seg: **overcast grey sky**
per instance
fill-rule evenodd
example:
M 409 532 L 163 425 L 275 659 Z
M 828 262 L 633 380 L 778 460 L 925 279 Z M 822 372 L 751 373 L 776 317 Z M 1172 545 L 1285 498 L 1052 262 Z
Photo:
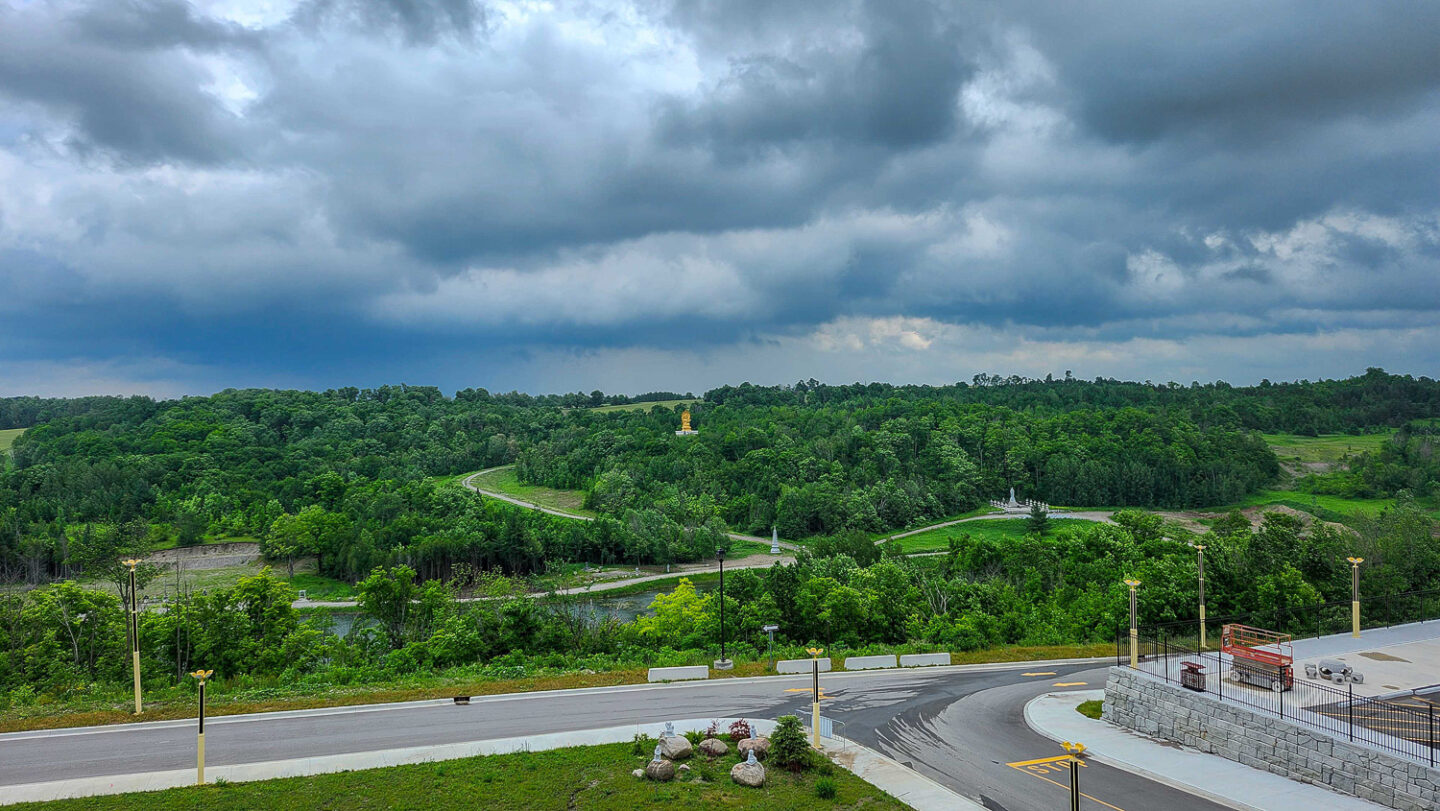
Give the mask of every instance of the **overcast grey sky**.
M 947 383 L 985 372 L 1244 382 L 1351 375 L 1371 366 L 1435 377 L 1440 348 L 1440 4 L 1428 2 L 762 2 L 758 0 L 603 0 L 553 3 L 452 0 L 0 0 L 0 395 L 135 392 L 174 396 L 236 386 L 367 386 L 390 382 L 548 391 L 702 390 L 721 383 L 874 380 Z

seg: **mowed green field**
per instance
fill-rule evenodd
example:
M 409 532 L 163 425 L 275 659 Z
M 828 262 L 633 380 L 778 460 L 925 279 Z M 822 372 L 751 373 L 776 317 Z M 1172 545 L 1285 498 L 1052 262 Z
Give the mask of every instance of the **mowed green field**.
M 1393 498 L 1370 499 L 1352 498 L 1327 495 L 1317 495 L 1291 490 L 1264 490 L 1253 494 L 1238 505 L 1230 505 L 1242 508 L 1275 505 L 1288 506 L 1298 510 L 1305 511 L 1312 507 L 1346 515 L 1357 514 L 1374 515 L 1385 509 L 1392 508 L 1395 503 Z
M 539 486 L 527 485 L 520 482 L 512 466 L 493 470 L 475 478 L 473 482 L 477 487 L 511 496 L 527 502 L 581 516 L 595 517 L 597 513 L 583 508 L 584 493 L 580 491 L 562 490 Z
M 728 754 L 711 761 L 702 756 L 690 758 L 691 770 L 668 784 L 633 778 L 631 770 L 642 767 L 651 754 L 635 755 L 629 743 L 537 751 L 332 774 L 15 805 L 16 811 L 164 811 L 176 810 L 243 811 L 260 808 L 276 811 L 371 809 L 498 809 L 506 811 L 585 809 L 624 811 L 644 807 L 675 809 L 739 808 L 780 811 L 791 809 L 903 809 L 907 807 L 844 769 L 829 766 L 830 776 L 822 778 L 813 770 L 796 776 L 778 768 L 768 768 L 766 786 L 756 789 L 736 785 L 728 772 L 738 760 L 733 745 Z M 818 799 L 815 788 L 819 779 L 831 780 L 836 790 L 832 799 Z
M 15 440 L 27 429 L 20 428 L 18 429 L 0 429 L 0 452 L 4 452 L 9 450 Z
M 945 551 L 948 547 L 949 540 L 967 534 L 974 538 L 996 541 L 1019 540 L 1029 534 L 1028 523 L 1024 518 L 1006 518 L 969 521 L 888 542 L 898 544 L 904 553 Z M 1096 522 L 1078 519 L 1052 518 L 1048 535 L 1064 529 L 1081 530 L 1094 526 Z
M 1289 461 L 1332 464 L 1339 463 L 1344 456 L 1376 451 L 1394 434 L 1393 430 L 1382 433 L 1361 435 L 1329 434 L 1311 437 L 1291 434 L 1262 434 L 1265 440 L 1282 462 Z
M 658 401 L 594 407 L 586 410 L 601 413 L 624 411 L 648 411 L 657 406 L 670 410 L 679 405 L 689 405 L 702 401 L 698 398 L 690 399 Z

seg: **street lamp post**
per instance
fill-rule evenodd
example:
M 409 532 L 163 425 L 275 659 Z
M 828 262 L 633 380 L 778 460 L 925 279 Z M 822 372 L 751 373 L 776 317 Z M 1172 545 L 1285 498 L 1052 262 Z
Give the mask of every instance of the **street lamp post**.
M 1132 579 L 1127 579 L 1123 581 L 1129 588 L 1130 620 L 1129 636 L 1130 644 L 1130 666 L 1133 670 L 1138 667 L 1138 641 L 1137 618 L 1137 603 L 1136 588 L 1140 585 L 1140 581 Z
M 205 692 L 206 680 L 213 674 L 214 670 L 197 670 L 189 675 L 198 679 L 198 702 L 197 753 L 197 777 L 196 786 L 205 784 L 204 774 L 205 752 L 204 727 L 205 711 Z
M 1352 568 L 1352 637 L 1360 638 L 1360 613 L 1359 590 L 1359 578 L 1358 567 L 1365 560 L 1360 557 L 1346 557 Z
M 1069 764 L 1070 790 L 1070 811 L 1080 811 L 1080 801 L 1081 795 L 1079 787 L 1079 769 L 1085 765 L 1081 760 L 1086 748 L 1084 744 L 1077 742 L 1063 741 L 1062 746 L 1070 755 Z
M 723 565 L 725 557 L 725 550 L 717 546 L 716 555 L 719 563 L 720 581 L 720 626 L 721 658 L 714 663 L 717 670 L 729 670 L 733 669 L 733 663 L 726 655 L 725 620 L 724 575 Z
M 819 750 L 820 746 L 820 693 L 818 677 L 819 672 L 818 665 L 818 656 L 824 652 L 823 648 L 807 648 L 806 651 L 812 655 L 813 691 L 812 700 L 812 725 L 813 747 Z
M 1206 615 L 1205 592 L 1204 555 L 1205 546 L 1190 543 L 1197 551 L 1198 592 L 1199 606 L 1199 649 L 1203 650 L 1206 646 Z
M 121 562 L 128 567 L 130 615 L 129 619 L 132 657 L 134 697 L 134 713 L 138 715 L 142 713 L 142 704 L 138 628 L 139 598 L 137 584 L 136 567 L 140 561 L 136 559 L 129 559 Z

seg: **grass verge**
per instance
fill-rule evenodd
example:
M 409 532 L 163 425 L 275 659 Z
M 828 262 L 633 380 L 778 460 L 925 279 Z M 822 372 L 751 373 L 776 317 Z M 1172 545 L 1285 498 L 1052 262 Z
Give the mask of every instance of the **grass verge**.
M 701 402 L 701 398 L 688 399 L 656 401 L 594 407 L 580 410 L 589 411 L 595 413 L 609 413 L 627 411 L 642 411 L 647 412 L 656 407 L 660 407 L 666 410 L 671 410 L 680 405 L 690 405 Z
M 945 551 L 948 547 L 949 540 L 967 534 L 973 538 L 999 542 L 1020 540 L 1029 534 L 1028 523 L 1024 518 L 973 521 L 953 525 L 891 541 L 886 544 L 898 544 L 900 549 L 906 553 Z M 1078 519 L 1055 518 L 1050 520 L 1047 536 L 1064 529 L 1082 529 L 1094 526 L 1094 522 Z
M 0 429 L 0 453 L 7 452 L 11 447 L 15 439 L 19 437 L 26 429 L 21 428 L 19 429 Z
M 1076 708 L 1079 713 L 1089 718 L 1097 720 L 1101 718 L 1103 710 L 1103 700 L 1090 700 L 1081 703 Z
M 640 807 L 781 809 L 826 808 L 902 809 L 906 806 L 845 770 L 824 763 L 819 769 L 796 775 L 774 768 L 768 769 L 766 786 L 756 789 L 739 786 L 729 779 L 729 769 L 739 760 L 734 750 L 718 759 L 691 758 L 691 769 L 667 784 L 632 777 L 632 769 L 642 768 L 650 753 L 635 754 L 633 744 L 623 743 L 488 756 L 351 772 L 16 805 L 17 811 L 165 811 L 202 808 L 212 811 L 328 809 L 567 809 L 626 810 Z M 815 785 L 824 778 L 835 787 L 834 799 L 817 799 Z
M 524 484 L 519 481 L 513 467 L 505 467 L 489 471 L 473 479 L 473 483 L 476 487 L 516 498 L 526 502 L 575 515 L 593 518 L 597 516 L 595 512 L 583 508 L 584 493 L 580 491 L 558 489 Z
M 218 679 L 207 692 L 207 716 L 213 716 L 449 698 L 458 695 L 478 696 L 647 683 L 648 668 L 639 666 L 596 672 L 543 673 L 509 678 L 479 676 L 463 668 L 390 682 L 343 685 L 281 683 L 250 678 L 234 685 Z M 145 687 L 145 713 L 138 718 L 130 712 L 130 693 L 119 685 L 70 695 L 63 700 L 45 698 L 0 709 L 0 733 L 32 730 L 107 725 L 120 723 L 194 718 L 195 698 L 193 684 L 160 688 Z M 1113 642 L 1054 646 L 1015 646 L 951 653 L 953 664 L 978 664 L 1103 657 L 1115 654 Z M 712 671 L 712 679 L 773 675 L 767 659 L 743 660 L 737 657 L 732 672 Z M 837 672 L 844 656 L 875 651 L 834 651 Z M 699 664 L 712 657 L 707 654 L 690 663 Z M 777 658 L 787 658 L 784 648 L 776 650 Z

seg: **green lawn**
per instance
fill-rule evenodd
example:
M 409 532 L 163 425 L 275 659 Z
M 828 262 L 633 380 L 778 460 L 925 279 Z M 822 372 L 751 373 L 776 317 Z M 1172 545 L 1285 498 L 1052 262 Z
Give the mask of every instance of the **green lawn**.
M 903 809 L 907 807 L 843 769 L 829 764 L 797 776 L 773 767 L 767 770 L 767 786 L 757 790 L 737 785 L 729 777 L 730 766 L 739 761 L 734 751 L 711 762 L 698 755 L 690 759 L 691 771 L 666 784 L 632 777 L 632 769 L 643 767 L 651 752 L 635 755 L 629 743 L 537 751 L 323 775 L 15 805 L 16 811 L 168 811 L 176 809 L 297 811 L 315 809 L 499 809 L 521 811 L 536 809 L 589 809 L 623 811 L 644 807 L 675 809 L 738 808 L 781 811 L 788 809 Z M 834 799 L 817 799 L 815 787 L 824 770 L 837 789 Z
M 474 479 L 474 484 L 484 489 L 505 494 L 531 503 L 581 516 L 595 517 L 597 513 L 583 508 L 584 493 L 580 491 L 562 490 L 545 487 L 522 484 L 518 479 L 512 466 L 490 471 Z
M 997 541 L 1021 539 L 1028 534 L 1028 522 L 1022 518 L 972 521 L 941 528 L 888 542 L 899 544 L 904 553 L 946 551 L 950 539 L 966 534 L 973 538 Z M 1050 536 L 1062 529 L 1084 529 L 1094 526 L 1095 522 L 1078 519 L 1055 518 L 1050 520 Z
M 0 429 L 0 452 L 8 451 L 12 445 L 15 439 L 19 437 L 26 429 L 21 428 L 19 429 Z
M 1360 513 L 1371 515 L 1394 506 L 1394 498 L 1368 499 L 1350 498 L 1328 495 L 1316 495 L 1290 490 L 1264 490 L 1253 494 L 1238 505 L 1232 506 L 1245 507 L 1281 505 L 1308 512 L 1313 508 L 1338 514 L 1345 515 Z
M 598 413 L 604 413 L 624 411 L 648 411 L 657 406 L 672 411 L 677 405 L 688 405 L 701 402 L 700 398 L 690 399 L 670 400 L 595 407 L 586 410 Z
M 911 531 L 917 529 L 921 529 L 927 526 L 932 526 L 956 520 L 990 514 L 1000 514 L 1004 511 L 986 505 L 967 512 L 946 517 L 922 524 L 898 530 L 871 533 L 873 540 L 879 540 L 900 532 Z
M 1313 437 L 1289 434 L 1262 434 L 1263 438 L 1282 461 L 1294 461 L 1302 463 L 1337 463 L 1345 456 L 1363 452 L 1377 451 L 1393 434 L 1393 430 L 1384 433 L 1360 435 L 1328 434 Z

